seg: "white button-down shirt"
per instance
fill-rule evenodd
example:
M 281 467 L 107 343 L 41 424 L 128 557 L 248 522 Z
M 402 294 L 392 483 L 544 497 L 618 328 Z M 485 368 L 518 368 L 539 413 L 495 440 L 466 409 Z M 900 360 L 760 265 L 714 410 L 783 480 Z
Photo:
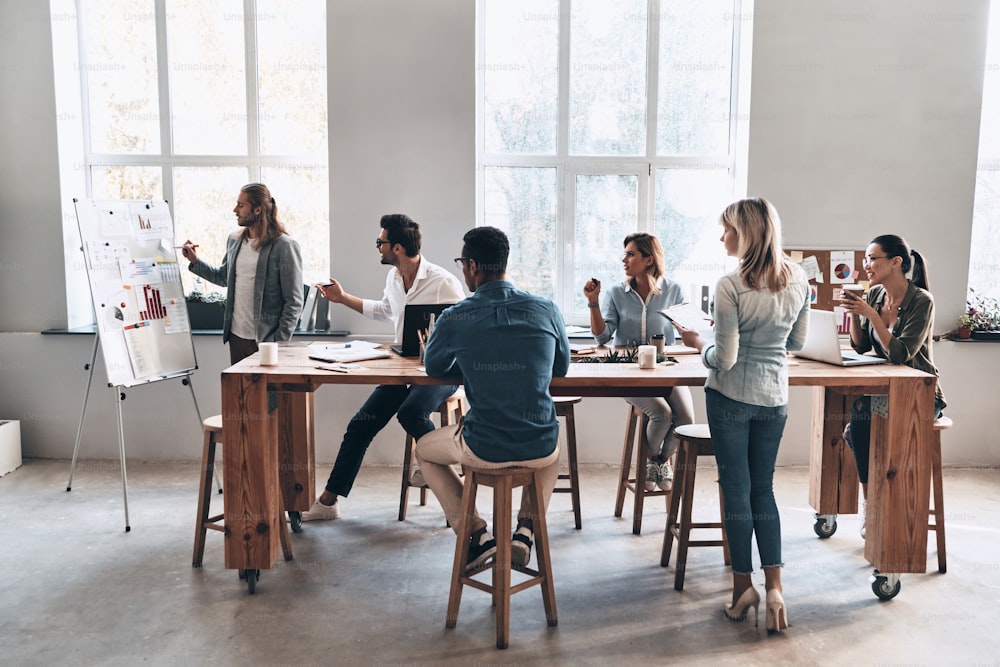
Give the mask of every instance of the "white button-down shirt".
M 387 276 L 382 300 L 363 299 L 363 314 L 373 319 L 383 321 L 393 321 L 395 330 L 395 342 L 400 343 L 402 339 L 403 316 L 406 304 L 420 304 L 457 303 L 467 297 L 461 283 L 456 276 L 443 268 L 426 260 L 421 257 L 416 276 L 408 292 L 404 288 L 402 276 L 396 267 L 392 267 Z

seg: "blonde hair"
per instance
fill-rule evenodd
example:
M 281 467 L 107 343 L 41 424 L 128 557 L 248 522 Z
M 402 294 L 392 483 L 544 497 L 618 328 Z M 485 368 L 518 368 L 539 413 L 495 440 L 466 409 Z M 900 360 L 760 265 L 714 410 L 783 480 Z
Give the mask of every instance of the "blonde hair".
M 762 198 L 749 198 L 735 202 L 727 207 L 721 215 L 720 222 L 737 232 L 738 243 L 739 274 L 746 285 L 753 289 L 767 288 L 774 293 L 786 288 L 790 280 L 792 269 L 791 261 L 784 255 L 781 244 L 781 230 L 780 219 L 774 206 Z
M 645 232 L 636 232 L 626 236 L 623 243 L 623 247 L 627 247 L 630 242 L 634 244 L 639 253 L 644 257 L 652 257 L 653 261 L 647 271 L 651 278 L 651 291 L 655 294 L 660 294 L 659 278 L 665 274 L 665 258 L 662 245 L 656 236 Z

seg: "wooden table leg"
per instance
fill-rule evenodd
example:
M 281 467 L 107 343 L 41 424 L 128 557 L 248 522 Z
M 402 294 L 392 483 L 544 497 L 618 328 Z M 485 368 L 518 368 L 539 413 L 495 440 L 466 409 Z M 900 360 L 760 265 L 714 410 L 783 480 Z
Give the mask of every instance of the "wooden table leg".
M 849 419 L 850 405 L 859 391 L 836 387 L 814 387 L 813 392 L 810 446 L 809 503 L 819 515 L 857 514 L 858 508 L 859 479 L 853 453 L 842 437 L 843 428 Z
M 880 573 L 922 573 L 926 571 L 927 511 L 929 503 L 930 468 L 931 464 L 930 451 L 932 433 L 935 378 L 891 378 L 889 394 L 872 398 L 872 424 L 871 457 L 868 492 L 868 517 L 866 529 L 865 556 Z
M 313 417 L 314 411 L 314 392 L 279 392 L 278 414 L 279 479 L 284 510 L 301 512 L 310 510 L 315 499 L 315 442 Z
M 277 435 L 277 419 L 267 413 L 267 382 L 261 374 L 221 374 L 222 391 L 225 537 L 225 568 L 247 570 L 271 569 L 280 551 L 279 522 L 285 519 L 278 515 L 279 501 Z

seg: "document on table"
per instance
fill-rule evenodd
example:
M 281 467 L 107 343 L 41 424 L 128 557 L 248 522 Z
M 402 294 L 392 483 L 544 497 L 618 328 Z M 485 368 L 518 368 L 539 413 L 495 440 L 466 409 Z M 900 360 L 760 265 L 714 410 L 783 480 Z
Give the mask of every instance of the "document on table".
M 378 343 L 367 341 L 352 341 L 348 343 L 326 343 L 314 342 L 309 345 L 309 358 L 316 360 L 334 363 L 346 363 L 374 359 L 387 358 L 391 356 L 390 351 L 380 348 Z

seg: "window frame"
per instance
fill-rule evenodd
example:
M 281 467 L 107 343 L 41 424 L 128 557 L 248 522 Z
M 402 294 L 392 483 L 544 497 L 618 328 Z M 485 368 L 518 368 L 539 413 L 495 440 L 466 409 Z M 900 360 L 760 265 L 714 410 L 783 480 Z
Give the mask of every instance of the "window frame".
M 93 151 L 91 132 L 92 119 L 87 55 L 86 0 L 50 0 L 61 8 L 72 4 L 75 11 L 75 52 L 79 73 L 79 85 L 72 95 L 72 106 L 78 109 L 80 118 L 73 122 L 80 132 L 79 147 L 65 149 L 60 141 L 60 168 L 63 175 L 63 234 L 66 239 L 78 238 L 72 198 L 82 189 L 86 198 L 94 198 L 94 171 L 101 168 L 130 167 L 151 167 L 159 170 L 163 199 L 167 201 L 176 226 L 175 195 L 177 169 L 240 168 L 246 170 L 246 182 L 260 181 L 267 170 L 316 166 L 329 170 L 328 140 L 311 153 L 286 155 L 262 153 L 259 116 L 258 30 L 260 21 L 269 16 L 259 14 L 258 0 L 242 0 L 245 107 L 246 149 L 243 154 L 191 154 L 175 152 L 172 139 L 173 125 L 172 107 L 177 103 L 171 94 L 167 0 L 151 0 L 155 23 L 156 61 L 159 125 L 159 150 L 155 153 L 110 153 Z M 77 288 L 87 283 L 85 269 L 66 242 L 66 285 L 68 301 L 68 324 L 70 328 L 92 323 L 94 317 L 89 292 Z M 65 176 L 71 172 L 64 163 L 73 162 L 72 182 L 66 182 Z M 63 21 L 66 12 L 56 12 L 53 6 L 53 17 L 60 16 Z M 62 63 L 56 58 L 56 68 Z M 84 307 L 78 303 L 85 298 Z M 227 209 L 219 212 L 225 216 Z
M 573 309 L 576 286 L 571 284 L 572 262 L 577 253 L 575 243 L 575 204 L 570 200 L 574 175 L 585 173 L 610 173 L 625 168 L 629 174 L 638 166 L 639 182 L 638 231 L 653 232 L 656 197 L 654 175 L 657 169 L 722 168 L 728 169 L 732 198 L 742 196 L 746 190 L 747 134 L 749 100 L 750 36 L 752 32 L 753 0 L 733 0 L 732 15 L 733 32 L 731 57 L 728 153 L 713 155 L 657 155 L 660 24 L 658 20 L 647 20 L 646 81 L 646 154 L 633 156 L 620 155 L 610 156 L 574 155 L 569 152 L 569 94 L 570 58 L 569 37 L 572 0 L 557 0 L 559 14 L 557 147 L 554 155 L 487 153 L 485 142 L 486 0 L 477 0 L 476 93 L 476 225 L 485 225 L 485 175 L 487 169 L 495 167 L 543 167 L 556 169 L 556 238 L 554 299 L 569 324 L 589 324 L 589 313 Z M 660 17 L 661 0 L 647 0 L 647 17 Z

